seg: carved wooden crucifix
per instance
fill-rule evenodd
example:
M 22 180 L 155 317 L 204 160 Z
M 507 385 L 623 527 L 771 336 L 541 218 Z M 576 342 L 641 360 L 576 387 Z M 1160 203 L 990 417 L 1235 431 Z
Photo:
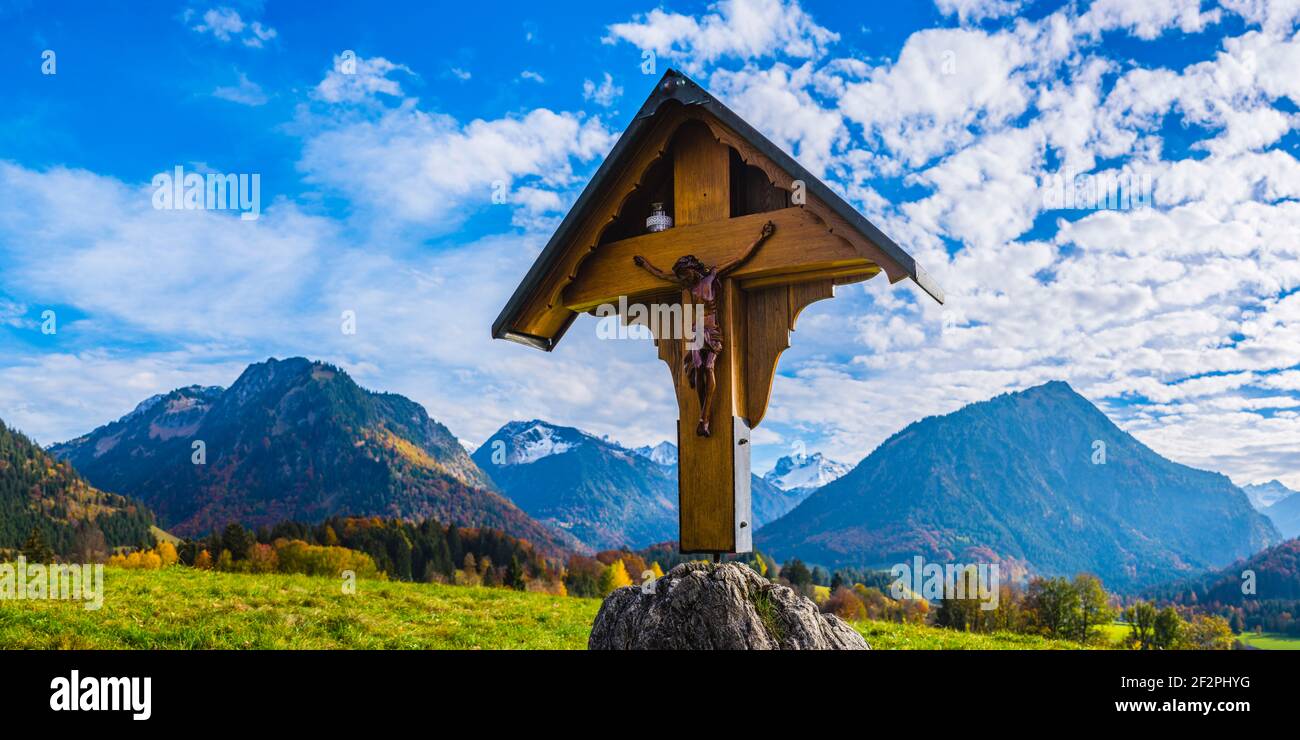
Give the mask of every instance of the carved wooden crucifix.
M 737 258 L 721 265 L 707 266 L 694 255 L 686 255 L 676 260 L 670 273 L 660 270 L 640 255 L 633 256 L 633 263 L 661 280 L 682 288 L 683 306 L 694 306 L 690 313 L 679 313 L 677 337 L 660 336 L 659 341 L 674 339 L 687 342 L 680 351 L 683 359 L 682 371 L 689 386 L 696 394 L 700 408 L 696 436 L 710 436 L 711 412 L 716 384 L 715 365 L 723 349 L 722 323 L 717 309 L 722 301 L 726 278 L 755 254 L 762 243 L 774 233 L 775 225 L 769 220 L 756 240 Z M 697 328 L 689 319 L 695 315 L 701 317 Z
M 750 434 L 765 415 L 779 356 L 786 349 L 799 312 L 812 302 L 833 296 L 835 286 L 871 278 L 883 270 L 893 283 L 908 277 L 941 303 L 943 294 L 911 257 L 800 165 L 684 76 L 670 69 L 606 159 L 493 326 L 493 336 L 551 350 L 577 315 L 604 306 L 656 304 L 703 310 L 703 336 L 664 336 L 664 326 L 654 326 L 658 353 L 671 369 L 678 405 L 680 549 L 684 552 L 734 553 L 751 551 L 754 528 L 750 512 Z M 668 203 L 674 227 L 648 234 L 645 222 L 652 203 Z

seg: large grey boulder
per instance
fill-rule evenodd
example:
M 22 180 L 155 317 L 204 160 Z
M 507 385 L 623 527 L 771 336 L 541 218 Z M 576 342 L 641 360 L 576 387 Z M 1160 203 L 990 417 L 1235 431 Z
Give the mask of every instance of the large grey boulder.
M 655 582 L 652 594 L 635 585 L 617 589 L 606 598 L 595 620 L 589 640 L 589 649 L 870 649 L 864 638 L 837 616 L 821 614 L 814 602 L 789 588 L 769 582 L 745 565 L 695 562 L 678 565 Z

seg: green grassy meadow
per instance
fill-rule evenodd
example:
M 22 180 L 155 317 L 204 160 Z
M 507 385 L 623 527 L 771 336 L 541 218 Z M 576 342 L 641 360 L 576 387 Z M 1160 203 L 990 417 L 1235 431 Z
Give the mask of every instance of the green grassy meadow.
M 364 580 L 356 582 L 356 594 L 344 594 L 339 580 L 311 576 L 272 574 L 249 575 L 172 567 L 159 570 L 105 569 L 104 602 L 100 611 L 87 611 L 79 601 L 0 601 L 0 649 L 585 649 L 590 628 L 600 601 L 492 588 Z M 1079 649 L 1078 643 L 1012 633 L 975 634 L 934 627 L 877 621 L 851 623 L 875 649 L 981 649 L 1014 650 Z M 1300 640 L 1267 634 L 1242 636 L 1242 641 L 1264 649 L 1298 649 Z M 1111 643 L 1127 634 L 1127 627 L 1117 622 L 1103 629 Z
M 299 575 L 247 575 L 173 567 L 155 571 L 105 568 L 103 609 L 89 612 L 82 604 L 68 601 L 0 601 L 0 648 L 88 649 L 584 649 L 599 601 L 489 588 L 359 580 L 354 595 L 344 595 L 339 580 Z
M 344 595 L 339 581 L 318 577 L 273 574 L 249 575 L 173 567 L 155 571 L 105 568 L 105 603 L 100 611 L 87 611 L 81 603 L 53 601 L 0 601 L 0 648 L 78 649 L 583 649 L 600 601 L 491 588 L 358 580 L 355 595 Z M 1015 634 L 979 635 L 923 626 L 868 621 L 853 624 L 876 649 L 1035 649 L 1074 648 L 1078 645 Z
M 1239 641 L 1249 646 L 1266 650 L 1300 650 L 1300 637 L 1293 636 L 1277 633 L 1267 633 L 1257 634 L 1250 632 L 1236 636 Z
M 989 634 L 969 633 L 938 627 L 881 621 L 864 621 L 851 623 L 866 639 L 873 649 L 900 650 L 916 649 L 925 650 L 1051 650 L 1056 649 L 1071 650 L 1084 649 L 1079 643 L 1051 639 L 1039 636 L 1005 632 Z
M 1100 627 L 1102 633 L 1108 642 L 1113 643 L 1117 643 L 1126 642 L 1130 639 L 1131 631 L 1130 627 L 1127 623 L 1116 621 Z

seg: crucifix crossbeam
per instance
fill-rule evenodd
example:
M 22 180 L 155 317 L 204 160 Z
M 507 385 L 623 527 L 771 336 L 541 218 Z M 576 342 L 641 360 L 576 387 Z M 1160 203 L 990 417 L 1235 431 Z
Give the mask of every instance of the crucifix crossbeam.
M 760 233 L 764 223 L 775 223 L 775 232 L 754 257 L 735 271 L 731 277 L 747 288 L 839 277 L 859 276 L 866 278 L 879 272 L 878 266 L 855 251 L 848 241 L 829 232 L 816 216 L 802 208 L 791 207 L 779 210 L 672 228 L 665 231 L 633 237 L 604 245 L 584 263 L 577 279 L 566 288 L 563 295 L 563 305 L 571 311 L 585 312 L 603 304 L 617 303 L 620 297 L 637 300 L 663 292 L 663 284 L 642 271 L 631 271 L 626 268 L 634 256 L 641 256 L 656 265 L 670 266 L 682 255 L 693 254 L 706 264 L 721 264 L 736 256 L 737 250 Z
M 750 432 L 764 417 L 779 356 L 788 346 L 798 313 L 812 302 L 833 296 L 835 286 L 868 279 L 883 271 L 895 282 L 909 277 L 939 301 L 943 295 L 909 256 L 799 165 L 679 73 L 669 71 L 594 178 L 494 325 L 493 335 L 550 350 L 578 313 L 641 303 L 668 303 L 683 317 L 702 316 L 696 327 L 654 326 L 659 356 L 671 369 L 678 406 L 680 548 L 685 552 L 750 552 L 754 526 L 750 514 Z M 651 204 L 670 204 L 672 228 L 651 233 L 641 224 Z

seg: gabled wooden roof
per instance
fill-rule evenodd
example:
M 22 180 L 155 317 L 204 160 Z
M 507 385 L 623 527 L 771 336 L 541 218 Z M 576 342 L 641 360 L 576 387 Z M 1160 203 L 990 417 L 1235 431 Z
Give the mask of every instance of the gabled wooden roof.
M 893 283 L 908 277 L 939 303 L 945 299 L 941 289 L 909 254 L 791 157 L 685 75 L 671 69 L 667 71 L 575 203 L 493 324 L 492 337 L 512 340 L 549 351 L 553 349 L 578 313 L 565 305 L 564 289 L 574 281 L 583 262 L 601 247 L 603 233 L 618 219 L 624 206 L 641 185 L 649 167 L 665 153 L 678 127 L 692 120 L 706 124 L 718 140 L 734 148 L 746 165 L 761 169 L 773 186 L 791 192 L 801 180 L 806 198 L 802 207 L 811 211 L 829 231 L 849 242 L 860 256 L 880 267 Z

